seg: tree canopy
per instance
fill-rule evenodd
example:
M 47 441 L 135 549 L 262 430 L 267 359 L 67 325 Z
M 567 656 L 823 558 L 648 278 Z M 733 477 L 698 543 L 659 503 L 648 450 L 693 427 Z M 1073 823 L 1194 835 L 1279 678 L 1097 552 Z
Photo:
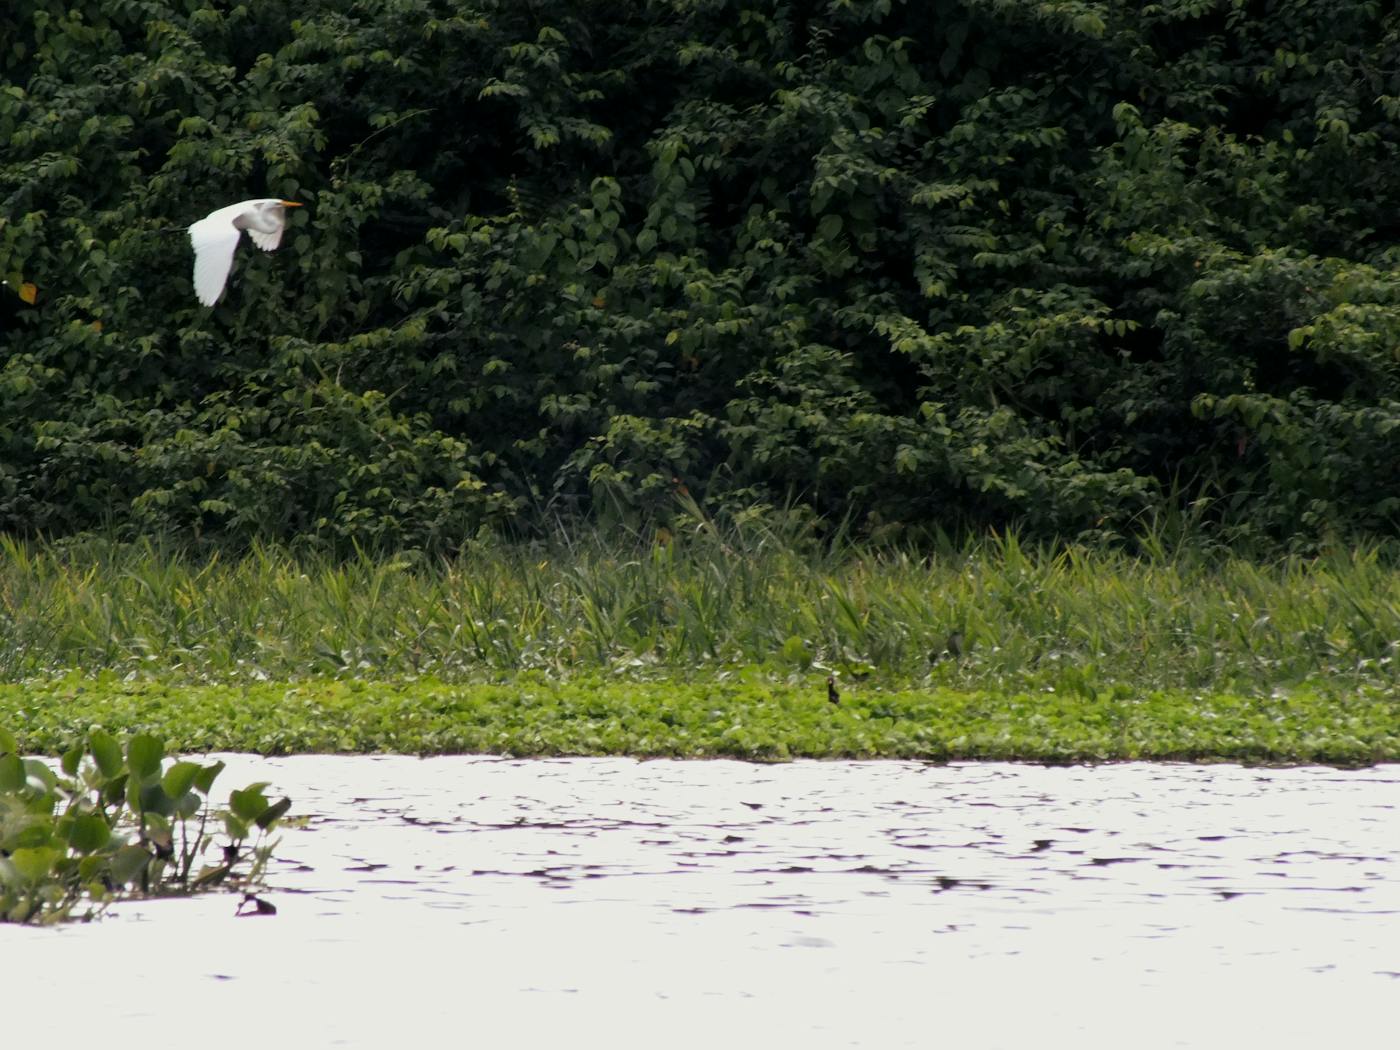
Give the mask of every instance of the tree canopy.
M 0 308 L 0 530 L 63 534 L 90 528 L 399 545 L 453 544 L 476 529 L 587 513 L 664 514 L 681 491 L 730 507 L 791 501 L 874 532 L 1009 525 L 1042 535 L 1119 534 L 1143 516 L 1189 509 L 1235 534 L 1306 545 L 1328 534 L 1393 533 L 1400 510 L 1400 277 L 1400 18 L 1390 4 L 1336 0 L 631 0 L 10 0 L 0 12 Z M 276 255 L 241 247 L 224 298 L 210 311 L 194 300 L 186 226 L 216 207 L 255 195 L 303 201 Z M 39 289 L 32 306 L 13 293 L 27 281 Z

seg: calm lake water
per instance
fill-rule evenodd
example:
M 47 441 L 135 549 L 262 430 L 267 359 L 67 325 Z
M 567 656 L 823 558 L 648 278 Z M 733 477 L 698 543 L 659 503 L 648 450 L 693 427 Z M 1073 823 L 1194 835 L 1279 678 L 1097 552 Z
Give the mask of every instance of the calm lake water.
M 571 759 L 226 756 L 223 790 L 266 779 L 311 823 L 284 833 L 270 876 L 276 917 L 235 918 L 235 896 L 121 905 L 98 923 L 52 930 L 0 927 L 0 1012 L 6 1037 L 105 1032 L 163 1047 L 623 1046 L 628 1047 L 1253 1047 L 1395 1045 L 1400 1014 L 1400 765 L 1353 771 L 1147 764 L 1078 767 L 890 762 L 739 763 Z

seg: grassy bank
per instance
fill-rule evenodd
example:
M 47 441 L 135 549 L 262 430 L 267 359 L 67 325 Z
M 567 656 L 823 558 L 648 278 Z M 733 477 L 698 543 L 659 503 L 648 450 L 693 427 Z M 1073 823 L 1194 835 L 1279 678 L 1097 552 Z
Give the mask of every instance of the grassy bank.
M 1134 557 L 1114 550 L 1025 549 L 1013 539 L 988 540 L 927 555 L 817 545 L 801 533 L 698 527 L 672 536 L 563 538 L 547 544 L 473 544 L 448 561 L 406 555 L 339 562 L 262 548 L 233 559 L 98 542 L 39 545 L 0 539 L 0 693 L 0 718 L 35 748 L 59 748 L 90 725 L 157 729 L 182 748 L 352 751 L 790 755 L 881 755 L 1052 759 L 1163 757 L 1352 762 L 1400 758 L 1400 718 L 1395 659 L 1400 632 L 1400 573 L 1374 550 L 1264 563 L 1193 550 Z M 825 676 L 834 673 L 845 697 L 838 708 L 825 700 Z

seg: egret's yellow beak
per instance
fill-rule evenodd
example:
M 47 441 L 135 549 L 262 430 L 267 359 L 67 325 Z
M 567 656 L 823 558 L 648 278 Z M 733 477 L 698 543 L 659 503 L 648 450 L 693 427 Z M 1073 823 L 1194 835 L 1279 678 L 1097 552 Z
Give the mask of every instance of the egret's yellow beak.
M 297 207 L 304 206 L 299 202 L 285 200 L 280 200 L 279 203 L 285 207 Z

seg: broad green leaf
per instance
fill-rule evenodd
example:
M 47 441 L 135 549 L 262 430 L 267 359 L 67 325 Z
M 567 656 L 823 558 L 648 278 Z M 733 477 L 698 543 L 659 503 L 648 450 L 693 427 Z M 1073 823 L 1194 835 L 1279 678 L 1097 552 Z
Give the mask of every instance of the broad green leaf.
M 175 800 L 167 793 L 159 782 L 143 783 L 139 788 L 140 812 L 164 818 L 174 814 L 175 810 Z
M 160 740 L 149 734 L 133 735 L 127 744 L 127 761 L 132 773 L 143 779 L 159 774 L 161 761 L 164 755 L 164 747 Z
M 41 794 L 50 795 L 56 791 L 58 783 L 58 777 L 46 762 L 36 758 L 23 759 L 27 785 L 30 789 Z
M 142 812 L 143 787 L 141 779 L 134 771 L 128 773 L 124 779 L 125 785 L 125 799 L 132 812 L 138 815 Z
M 117 850 L 112 859 L 110 869 L 110 878 L 118 885 L 125 885 L 136 879 L 146 867 L 151 858 L 146 849 L 136 844 L 128 844 Z
M 106 873 L 109 867 L 111 858 L 105 854 L 90 854 L 80 859 L 78 869 L 79 877 L 86 882 L 93 880 Z M 111 846 L 115 844 L 110 839 L 106 845 Z
M 13 753 L 8 753 L 0 756 L 0 792 L 14 792 L 20 790 L 25 784 L 26 778 L 23 760 L 17 755 Z
M 110 778 L 119 774 L 123 767 L 123 759 L 120 744 L 113 736 L 101 730 L 94 730 L 89 736 L 89 750 L 100 772 L 106 777 Z
M 145 815 L 143 827 L 145 836 L 148 842 L 158 847 L 158 853 L 168 853 L 173 845 L 173 827 L 165 815 L 147 810 Z
M 0 755 L 17 753 L 18 747 L 16 739 L 13 733 L 6 729 L 0 727 Z
M 208 865 L 201 868 L 194 879 L 192 885 L 197 889 L 218 885 L 226 880 L 231 871 L 231 866 L 226 864 Z
M 41 847 L 49 845 L 53 840 L 53 826 L 48 820 L 39 820 L 13 832 L 5 842 L 5 847 L 9 849 Z
M 193 781 L 194 788 L 201 793 L 207 795 L 211 789 L 214 781 L 226 766 L 222 759 L 211 764 L 202 766 Z
M 90 853 L 106 846 L 111 834 L 106 820 L 95 814 L 89 814 L 75 819 L 69 830 L 67 838 L 69 845 L 78 852 Z
M 120 805 L 125 801 L 128 782 L 128 776 L 114 778 L 102 785 L 100 795 L 102 803 L 107 806 Z
M 18 848 L 11 853 L 9 858 L 21 882 L 31 885 L 36 885 L 48 877 L 55 864 L 62 855 L 60 851 L 51 847 Z
M 205 801 L 194 791 L 187 791 L 174 801 L 174 816 L 184 819 L 188 819 L 198 813 Z
M 230 812 L 224 812 L 224 819 L 225 829 L 228 836 L 235 841 L 245 840 L 249 834 L 248 824 Z
M 161 784 L 166 794 L 173 799 L 178 799 L 190 790 L 202 768 L 198 763 L 187 761 L 177 761 L 165 771 Z
M 255 821 L 269 806 L 262 790 L 266 785 L 260 783 L 241 790 L 235 790 L 231 792 L 229 802 L 231 811 L 242 820 L 246 822 Z
M 265 830 L 287 813 L 291 806 L 291 801 L 289 797 L 283 797 L 280 801 L 267 807 L 256 819 L 257 826 Z

